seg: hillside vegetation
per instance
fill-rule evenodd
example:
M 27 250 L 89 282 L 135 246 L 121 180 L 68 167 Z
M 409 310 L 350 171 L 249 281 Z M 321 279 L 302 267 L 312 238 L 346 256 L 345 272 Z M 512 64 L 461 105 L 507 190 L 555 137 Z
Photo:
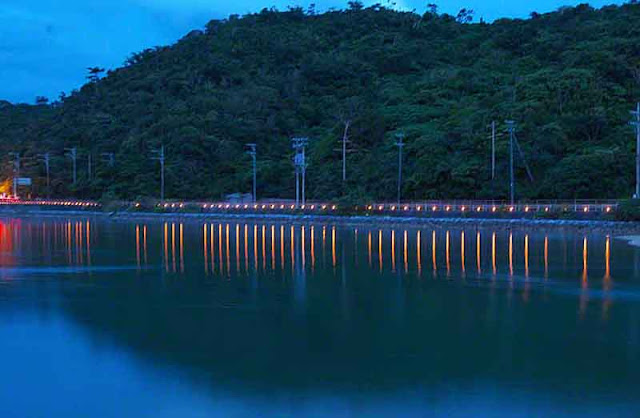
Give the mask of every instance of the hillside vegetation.
M 151 159 L 151 151 L 164 144 L 167 155 L 166 193 L 168 198 L 217 199 L 231 192 L 251 192 L 250 158 L 245 153 L 245 143 L 258 143 L 258 197 L 291 198 L 294 194 L 291 136 L 310 137 L 307 197 L 314 199 L 395 199 L 398 155 L 394 135 L 402 131 L 406 137 L 403 195 L 405 199 L 450 198 L 505 198 L 508 194 L 508 142 L 504 120 L 517 120 L 518 138 L 534 179 L 529 181 L 522 159 L 517 158 L 517 197 L 524 199 L 549 198 L 628 198 L 634 187 L 635 135 L 628 123 L 640 93 L 640 4 L 628 4 L 595 10 L 586 4 L 520 20 L 501 19 L 492 23 L 468 23 L 462 18 L 430 12 L 422 15 L 351 3 L 347 10 L 322 13 L 296 8 L 282 12 L 266 9 L 256 14 L 211 21 L 203 32 L 194 31 L 172 46 L 149 49 L 131 56 L 124 65 L 51 104 L 15 105 L 0 101 L 0 156 L 8 162 L 8 152 L 21 151 L 24 163 L 21 174 L 35 178 L 34 195 L 46 195 L 44 166 L 36 155 L 50 151 L 53 195 L 91 198 L 159 196 L 159 163 Z M 498 122 L 497 180 L 491 181 L 491 121 Z M 346 183 L 342 183 L 340 142 L 348 122 L 349 148 Z M 63 155 L 68 147 L 78 147 L 78 184 L 72 188 L 71 160 Z M 115 153 L 115 165 L 107 164 L 103 153 Z M 11 177 L 10 164 L 3 164 L 3 178 Z M 92 177 L 87 172 L 89 152 L 92 156 Z

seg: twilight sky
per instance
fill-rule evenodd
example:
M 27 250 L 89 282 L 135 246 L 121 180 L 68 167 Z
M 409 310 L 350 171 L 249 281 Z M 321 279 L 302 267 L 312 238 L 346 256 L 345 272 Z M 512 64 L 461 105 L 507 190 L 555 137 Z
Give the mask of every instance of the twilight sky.
M 273 6 L 283 10 L 289 5 L 300 5 L 304 7 L 313 2 L 320 11 L 331 7 L 344 8 L 348 0 L 306 0 L 302 1 L 268 0 L 113 0 L 2 0 L 0 7 L 0 99 L 16 102 L 33 103 L 36 95 L 46 96 L 53 100 L 63 91 L 69 92 L 85 83 L 86 67 L 98 66 L 110 69 L 119 67 L 130 54 L 149 47 L 171 44 L 194 28 L 202 28 L 210 19 L 225 17 L 232 13 L 242 14 Z M 398 6 L 423 12 L 427 3 L 437 3 L 441 11 L 454 14 L 463 7 L 473 8 L 477 19 L 483 17 L 487 20 L 503 17 L 526 17 L 533 10 L 541 12 L 552 11 L 563 5 L 574 5 L 586 1 L 556 0 L 515 1 L 511 0 L 395 0 Z M 589 2 L 595 7 L 620 2 L 613 0 L 596 0 Z M 366 0 L 365 5 L 376 3 L 386 4 L 386 0 L 372 1 Z

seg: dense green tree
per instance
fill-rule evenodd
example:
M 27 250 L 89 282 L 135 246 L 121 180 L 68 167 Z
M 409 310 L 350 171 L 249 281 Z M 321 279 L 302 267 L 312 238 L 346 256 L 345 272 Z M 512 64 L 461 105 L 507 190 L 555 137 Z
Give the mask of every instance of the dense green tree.
M 640 4 L 594 8 L 584 5 L 563 8 L 553 13 L 533 14 L 530 19 L 500 19 L 491 24 L 471 22 L 472 12 L 466 8 L 456 17 L 440 13 L 432 3 L 424 15 L 390 10 L 378 4 L 367 8 L 355 0 L 343 11 L 317 12 L 296 7 L 280 12 L 273 9 L 209 22 L 205 31 L 193 31 L 174 45 L 144 50 L 129 57 L 122 67 L 102 76 L 103 68 L 89 67 L 88 84 L 48 105 L 42 100 L 35 106 L 0 103 L 0 157 L 19 150 L 28 163 L 22 171 L 35 179 L 33 194 L 45 196 L 44 168 L 35 156 L 50 151 L 53 194 L 97 198 L 104 196 L 128 198 L 158 195 L 160 173 L 157 161 L 150 159 L 150 151 L 164 144 L 167 155 L 167 197 L 217 199 L 226 194 L 251 190 L 250 160 L 243 150 L 246 143 L 258 144 L 258 192 L 261 197 L 289 198 L 293 196 L 292 136 L 309 136 L 308 197 L 315 199 L 395 199 L 397 149 L 392 138 L 397 131 L 406 132 L 404 196 L 408 199 L 445 198 L 505 198 L 508 194 L 508 145 L 503 122 L 509 118 L 518 121 L 518 137 L 536 181 L 529 182 L 521 160 L 516 168 L 519 198 L 596 198 L 629 196 L 633 191 L 635 145 L 628 112 L 640 96 Z M 490 121 L 498 121 L 497 180 L 490 179 Z M 77 146 L 81 160 L 77 188 L 71 189 L 71 165 L 63 149 Z M 346 183 L 342 181 L 342 156 L 340 142 L 345 134 L 350 140 Z M 98 157 L 105 153 L 115 154 L 113 167 Z M 89 154 L 93 155 L 93 175 L 89 176 L 86 163 Z M 4 163 L 3 178 L 11 176 Z

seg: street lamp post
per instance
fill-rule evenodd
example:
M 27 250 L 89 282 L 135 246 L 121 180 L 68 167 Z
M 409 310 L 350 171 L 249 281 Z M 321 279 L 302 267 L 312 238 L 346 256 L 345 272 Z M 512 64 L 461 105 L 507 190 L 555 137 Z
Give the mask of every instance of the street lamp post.
M 640 101 L 637 106 L 635 111 L 631 111 L 633 118 L 630 124 L 635 127 L 636 135 L 636 189 L 634 197 L 636 199 L 640 199 Z
M 254 204 L 257 200 L 256 187 L 256 180 L 257 176 L 256 174 L 257 170 L 256 163 L 256 149 L 257 145 L 255 143 L 251 143 L 246 146 L 250 149 L 246 152 L 252 157 L 252 175 L 253 179 L 252 190 L 252 200 Z

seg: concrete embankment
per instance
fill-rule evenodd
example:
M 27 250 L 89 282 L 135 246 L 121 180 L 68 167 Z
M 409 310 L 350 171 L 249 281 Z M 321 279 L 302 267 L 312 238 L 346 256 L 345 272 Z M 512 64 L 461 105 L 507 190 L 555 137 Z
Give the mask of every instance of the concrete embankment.
M 513 228 L 555 229 L 560 228 L 600 231 L 606 232 L 628 240 L 631 244 L 640 246 L 640 222 L 627 222 L 596 220 L 562 220 L 519 218 L 480 218 L 384 216 L 298 215 L 294 214 L 208 213 L 175 212 L 165 213 L 120 211 L 114 212 L 39 209 L 21 208 L 3 208 L 0 212 L 0 217 L 56 218 L 75 217 L 89 217 L 114 221 L 129 221 L 146 222 L 173 221 L 190 222 L 235 221 L 305 223 L 327 223 L 345 225 L 382 225 L 391 226 L 396 225 L 422 227 L 426 226 L 467 228 L 474 227 L 507 229 Z

